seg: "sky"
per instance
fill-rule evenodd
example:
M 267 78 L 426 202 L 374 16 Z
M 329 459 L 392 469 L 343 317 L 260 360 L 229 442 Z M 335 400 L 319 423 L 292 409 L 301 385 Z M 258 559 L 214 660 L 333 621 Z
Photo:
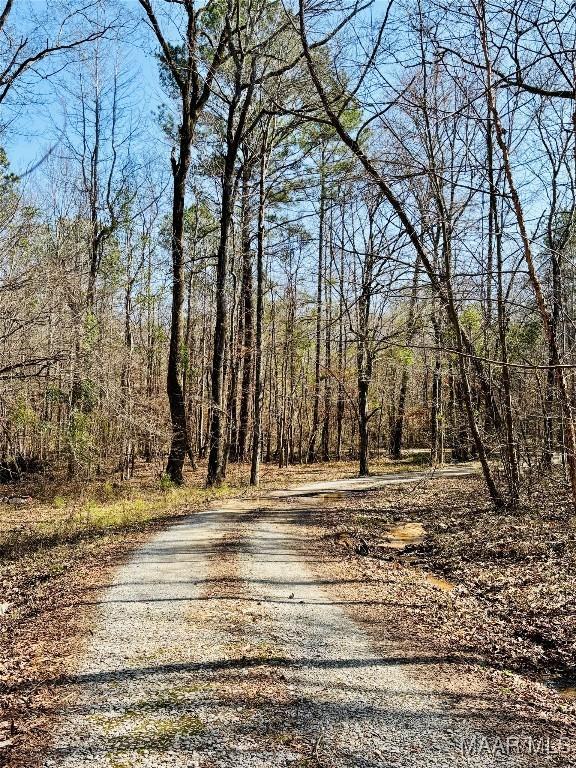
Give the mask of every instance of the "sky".
M 33 34 L 41 34 L 41 26 L 62 17 L 62 12 L 54 11 L 58 3 L 67 3 L 77 8 L 90 3 L 99 4 L 104 13 L 114 12 L 127 27 L 116 43 L 134 77 L 135 102 L 147 127 L 149 141 L 156 144 L 155 152 L 168 155 L 169 151 L 158 124 L 158 108 L 167 100 L 159 82 L 157 63 L 153 55 L 157 47 L 150 31 L 143 22 L 143 13 L 138 0 L 83 0 L 82 4 L 74 0 L 15 0 L 11 18 L 15 28 Z M 53 83 L 43 82 L 37 78 L 32 78 L 33 88 L 29 88 L 26 81 L 11 101 L 20 100 L 16 109 L 8 108 L 11 122 L 0 141 L 7 153 L 14 172 L 19 175 L 27 176 L 49 151 L 57 151 L 62 132 L 66 127 L 65 111 L 62 102 L 62 92 L 66 89 L 69 73 L 64 69 L 56 75 Z M 374 0 L 373 12 L 380 14 L 387 0 Z M 42 20 L 40 24 L 30 20 L 35 18 Z
M 2 139 L 14 173 L 25 176 L 50 151 L 57 151 L 60 134 L 66 125 L 63 95 L 71 79 L 71 67 L 60 69 L 61 62 L 53 59 L 52 71 L 59 69 L 51 82 L 44 82 L 39 78 L 33 76 L 22 82 L 20 88 L 11 95 L 9 102 L 3 108 L 3 122 L 10 121 Z M 154 45 L 143 24 L 135 30 L 134 15 L 140 11 L 137 0 L 124 0 L 118 7 L 123 21 L 130 25 L 126 34 L 119 40 L 110 44 L 117 47 L 133 80 L 133 97 L 136 108 L 141 111 L 152 141 L 162 142 L 161 130 L 157 127 L 157 111 L 165 96 L 159 83 L 157 65 L 153 55 Z M 50 0 L 31 0 L 27 2 L 16 0 L 12 20 L 13 25 L 20 30 L 24 29 L 29 33 L 31 16 L 36 15 L 42 17 L 50 7 Z

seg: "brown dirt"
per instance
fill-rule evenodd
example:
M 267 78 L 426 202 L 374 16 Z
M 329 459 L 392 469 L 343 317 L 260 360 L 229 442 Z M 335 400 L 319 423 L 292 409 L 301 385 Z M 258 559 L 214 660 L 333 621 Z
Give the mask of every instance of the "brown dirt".
M 81 648 L 90 631 L 92 609 L 88 607 L 96 593 L 107 585 L 111 570 L 118 566 L 133 548 L 147 537 L 147 532 L 132 532 L 80 543 L 73 547 L 66 545 L 35 553 L 3 565 L 0 586 L 2 593 L 12 604 L 2 623 L 0 666 L 1 672 L 0 705 L 4 731 L 2 741 L 9 740 L 9 748 L 0 753 L 0 763 L 15 768 L 28 768 L 42 751 L 50 736 L 51 719 L 62 704 L 60 690 L 52 684 L 65 674 L 70 660 Z
M 535 490 L 530 504 L 512 514 L 493 514 L 479 478 L 460 478 L 456 480 L 435 480 L 416 486 L 390 486 L 360 494 L 346 493 L 325 496 L 322 504 L 311 504 L 307 522 L 311 545 L 317 549 L 319 574 L 335 581 L 335 588 L 370 630 L 425 658 L 474 670 L 474 675 L 503 690 L 510 698 L 510 706 L 562 730 L 576 726 L 576 701 L 570 691 L 562 692 L 549 685 L 551 675 L 569 679 L 576 663 L 576 546 L 572 507 L 559 491 L 562 486 Z

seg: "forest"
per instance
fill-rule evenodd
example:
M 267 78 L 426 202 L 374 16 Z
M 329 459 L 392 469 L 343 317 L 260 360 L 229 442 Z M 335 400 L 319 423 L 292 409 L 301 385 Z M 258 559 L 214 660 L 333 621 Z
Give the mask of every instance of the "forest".
M 0 0 L 0 762 L 14 747 L 10 768 L 184 766 L 212 765 L 232 765 L 207 741 L 188 703 L 167 732 L 198 752 L 200 762 L 139 762 L 140 749 L 157 751 L 134 725 L 139 750 L 122 734 L 106 761 L 33 762 L 47 745 L 42 713 L 59 711 L 64 668 L 87 638 L 83 608 L 97 600 L 86 590 L 117 589 L 111 568 L 123 566 L 126 584 L 140 584 L 139 558 L 152 531 L 175 565 L 187 546 L 199 581 L 174 580 L 159 560 L 156 593 L 119 593 L 118 602 L 149 606 L 145 619 L 128 606 L 100 646 L 135 653 L 127 616 L 154 660 L 152 620 L 163 621 L 158 590 L 174 603 L 174 638 L 185 636 L 181 600 L 215 601 L 231 638 L 191 646 L 205 664 L 210 643 L 225 656 L 247 627 L 235 579 L 258 606 L 277 599 L 265 590 L 284 583 L 266 557 L 283 543 L 306 552 L 313 584 L 330 584 L 347 618 L 311 613 L 304 633 L 312 653 L 362 655 L 354 638 L 374 632 L 376 605 L 399 648 L 421 642 L 447 664 L 461 664 L 494 698 L 489 731 L 500 735 L 505 711 L 537 719 L 557 735 L 573 727 L 576 709 L 548 697 L 548 677 L 573 693 L 576 452 L 576 12 L 568 0 L 116 0 Z M 293 745 L 302 766 L 395 765 L 342 757 L 329 729 L 311 735 L 303 724 Z M 268 630 L 234 664 L 267 664 L 297 624 L 267 613 Z M 287 564 L 291 604 L 308 611 L 308 576 Z M 292 766 L 277 735 L 272 762 L 234 762 L 234 766 Z M 180 596 L 177 584 L 212 584 L 205 597 Z M 239 702 L 267 698 L 227 679 Z M 210 608 L 198 603 L 195 625 L 212 632 Z M 206 667 L 207 681 L 192 680 L 186 692 L 218 688 Z M 223 505 L 213 529 L 202 516 L 218 499 Z M 452 670 L 449 684 L 465 689 L 467 677 Z M 173 648 L 172 668 L 193 674 Z M 366 683 L 357 669 L 346 672 L 359 691 Z M 168 702 L 166 691 L 149 688 L 146 697 Z M 397 720 L 377 731 L 404 733 Z M 123 705 L 136 695 L 128 681 Z M 102 702 L 118 695 L 103 688 Z
M 71 477 L 114 471 L 129 477 L 136 462 L 161 457 L 168 480 L 182 484 L 185 464 L 206 460 L 208 485 L 223 483 L 230 462 L 250 462 L 251 483 L 258 483 L 258 462 L 309 463 L 345 458 L 358 460 L 360 474 L 368 474 L 371 454 L 399 457 L 404 447 L 428 448 L 432 463 L 477 458 L 494 504 L 515 506 L 534 478 L 560 460 L 576 495 L 572 313 L 575 192 L 574 20 L 561 5 L 476 3 L 454 10 L 435 3 L 333 5 L 320 1 L 291 8 L 275 2 L 244 3 L 231 0 L 197 7 L 191 2 L 98 3 L 58 10 L 62 18 L 43 19 L 52 38 L 28 36 L 30 23 L 7 3 L 2 16 L 2 99 L 5 146 L 13 130 L 46 132 L 24 172 L 16 173 L 7 150 L 2 157 L 1 455 L 4 478 L 32 468 L 66 467 Z M 141 100 L 144 76 L 153 82 L 154 96 Z M 51 125 L 33 115 L 45 113 L 45 101 L 54 116 Z M 134 39 L 141 52 L 136 72 Z

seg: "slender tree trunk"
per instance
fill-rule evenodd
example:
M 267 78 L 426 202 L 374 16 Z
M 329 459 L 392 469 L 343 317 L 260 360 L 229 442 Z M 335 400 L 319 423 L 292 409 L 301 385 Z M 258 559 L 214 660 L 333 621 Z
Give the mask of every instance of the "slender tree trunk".
M 167 372 L 167 391 L 169 402 L 172 430 L 172 439 L 166 469 L 166 473 L 174 483 L 180 485 L 184 482 L 183 467 L 189 444 L 187 429 L 187 418 L 181 374 L 181 352 L 183 344 L 183 311 L 185 292 L 183 241 L 184 233 L 185 193 L 190 160 L 192 140 L 189 117 L 186 112 L 181 127 L 178 161 L 172 159 L 173 190 L 171 244 L 172 266 L 172 301 L 169 352 Z
M 553 354 L 549 344 L 548 358 L 550 366 L 547 370 L 545 400 L 544 431 L 543 466 L 548 469 L 552 467 L 554 448 L 554 434 L 555 430 L 554 407 L 555 372 L 553 365 Z M 557 337 L 560 324 L 562 305 L 562 276 L 561 255 L 556 245 L 553 229 L 550 224 L 548 233 L 549 247 L 551 252 L 552 280 L 552 298 L 551 321 L 553 334 Z
M 444 463 L 444 431 L 442 397 L 442 360 L 440 350 L 442 342 L 439 320 L 434 316 L 432 322 L 434 329 L 435 346 L 438 348 L 435 354 L 435 360 L 432 384 L 432 398 L 430 434 L 431 452 L 431 463 L 434 465 Z
M 134 446 L 132 436 L 133 429 L 132 424 L 133 412 L 132 393 L 132 379 L 133 337 L 131 312 L 132 314 L 132 293 L 134 281 L 130 273 L 131 263 L 131 256 L 130 249 L 128 249 L 127 277 L 124 295 L 124 334 L 125 356 L 122 367 L 121 381 L 122 407 L 126 423 L 125 432 L 123 436 L 123 448 L 121 464 L 121 477 L 126 480 L 130 479 L 133 466 L 134 454 Z
M 238 460 L 242 461 L 246 460 L 251 397 L 252 393 L 254 316 L 253 283 L 251 243 L 250 177 L 251 167 L 245 162 L 242 180 L 242 203 L 241 220 L 242 232 L 241 236 L 242 248 L 242 300 L 243 322 L 243 361 L 238 441 Z
M 330 436 L 332 401 L 332 375 L 331 371 L 332 363 L 332 281 L 333 274 L 332 265 L 332 237 L 330 236 L 328 279 L 325 283 L 325 317 L 326 321 L 325 344 L 325 365 L 324 388 L 324 409 L 321 440 L 322 450 L 322 460 L 327 463 L 330 459 Z
M 324 171 L 324 150 L 322 150 L 321 163 L 319 226 L 318 259 L 317 272 L 315 348 L 314 398 L 313 403 L 313 418 L 307 458 L 308 463 L 314 463 L 317 459 L 317 441 L 320 423 L 321 372 L 322 313 L 324 254 L 324 229 L 326 186 Z
M 358 414 L 359 436 L 359 476 L 369 476 L 369 438 L 368 423 L 369 419 L 368 408 L 368 394 L 369 382 L 368 378 L 360 376 L 358 379 Z
M 340 256 L 339 274 L 338 345 L 338 393 L 336 419 L 337 440 L 336 451 L 336 457 L 339 462 L 342 457 L 343 433 L 343 427 L 345 412 L 345 398 L 344 381 L 345 359 L 344 316 L 345 307 L 344 296 L 344 207 L 343 205 L 341 226 L 342 228 L 342 240 Z
M 268 154 L 268 142 L 267 131 L 265 131 L 262 142 L 259 181 L 259 194 L 257 228 L 256 296 L 256 322 L 255 357 L 254 411 L 250 482 L 251 486 L 258 486 L 260 479 L 260 466 L 262 426 L 263 379 L 262 370 L 263 332 L 264 310 L 264 250 L 265 228 L 265 184 Z
M 493 130 L 492 121 L 489 117 L 487 124 L 487 152 L 490 202 L 489 209 L 489 253 L 496 252 L 497 276 L 497 303 L 498 331 L 502 368 L 501 372 L 504 404 L 504 422 L 506 438 L 506 457 L 509 494 L 508 504 L 513 507 L 518 505 L 520 493 L 520 475 L 519 471 L 517 447 L 512 407 L 510 368 L 508 360 L 507 324 L 505 302 L 505 292 L 503 282 L 504 266 L 502 248 L 502 228 L 498 209 L 494 167 L 493 138 Z
M 357 363 L 358 429 L 359 427 L 358 446 L 359 472 L 360 476 L 367 476 L 369 472 L 369 425 L 368 398 L 369 388 L 372 376 L 373 358 L 372 353 L 369 348 L 369 331 L 373 284 L 373 263 L 374 259 L 373 246 L 373 216 L 371 214 L 369 224 L 369 234 L 367 250 L 363 267 L 361 292 L 358 301 Z
M 215 324 L 212 366 L 212 383 L 211 390 L 212 412 L 210 429 L 207 483 L 208 487 L 220 485 L 224 478 L 223 454 L 226 419 L 224 405 L 225 363 L 228 326 L 227 303 L 228 243 L 232 216 L 234 176 L 234 158 L 227 157 L 223 180 L 223 185 L 220 236 L 217 258 L 215 296 Z

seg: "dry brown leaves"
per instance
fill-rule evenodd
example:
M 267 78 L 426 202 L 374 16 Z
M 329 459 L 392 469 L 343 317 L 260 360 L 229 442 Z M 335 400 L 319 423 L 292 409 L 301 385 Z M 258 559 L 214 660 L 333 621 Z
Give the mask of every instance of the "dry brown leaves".
M 495 512 L 489 503 L 480 478 L 461 478 L 453 480 L 435 480 L 415 486 L 390 486 L 365 493 L 345 493 L 310 508 L 311 519 L 317 527 L 317 543 L 337 580 L 337 560 L 344 563 L 347 574 L 352 569 L 363 574 L 355 590 L 356 601 L 364 603 L 362 614 L 368 626 L 380 617 L 380 627 L 393 641 L 450 663 L 476 664 L 486 669 L 503 691 L 510 691 L 512 706 L 562 729 L 576 724 L 576 703 L 537 682 L 550 683 L 550 678 L 567 679 L 576 665 L 576 533 L 574 515 L 563 485 L 557 481 L 533 490 L 528 503 L 513 513 Z M 393 531 L 422 525 L 426 536 L 402 547 L 394 546 Z M 441 576 L 453 585 L 452 591 L 426 577 L 428 573 Z M 368 556 L 361 557 L 361 542 L 368 543 Z

